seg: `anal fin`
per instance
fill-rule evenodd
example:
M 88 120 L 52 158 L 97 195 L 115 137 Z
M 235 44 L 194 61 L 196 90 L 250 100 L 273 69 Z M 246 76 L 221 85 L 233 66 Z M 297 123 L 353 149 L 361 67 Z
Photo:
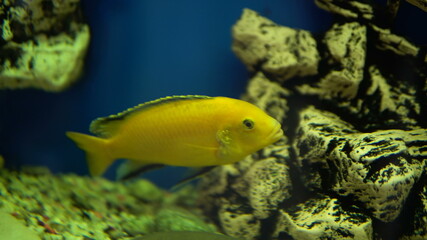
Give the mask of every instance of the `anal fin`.
M 209 166 L 207 167 L 199 168 L 199 170 L 192 174 L 182 179 L 172 187 L 171 191 L 175 190 L 181 186 L 192 181 L 193 180 L 199 177 L 200 177 L 210 171 L 217 166 Z
M 160 164 L 145 164 L 130 160 L 125 160 L 127 161 L 123 163 L 118 167 L 116 175 L 116 180 L 124 181 L 127 180 L 138 177 L 140 175 L 145 172 L 159 168 L 161 168 L 165 166 L 166 165 Z

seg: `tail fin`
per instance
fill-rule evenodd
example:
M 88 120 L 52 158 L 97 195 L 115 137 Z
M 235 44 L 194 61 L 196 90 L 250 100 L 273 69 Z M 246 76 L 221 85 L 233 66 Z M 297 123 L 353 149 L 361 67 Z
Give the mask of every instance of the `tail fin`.
M 68 137 L 76 143 L 79 148 L 85 151 L 88 165 L 91 176 L 98 176 L 102 175 L 113 162 L 115 159 L 111 156 L 109 151 L 106 145 L 106 141 L 105 139 L 92 136 L 80 133 L 74 132 L 66 132 L 67 137 Z

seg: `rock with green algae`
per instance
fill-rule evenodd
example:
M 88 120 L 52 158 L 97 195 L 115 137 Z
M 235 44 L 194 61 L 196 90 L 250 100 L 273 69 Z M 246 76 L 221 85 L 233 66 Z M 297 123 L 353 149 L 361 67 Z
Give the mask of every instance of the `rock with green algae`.
M 21 221 L 12 216 L 11 214 L 3 212 L 0 211 L 0 239 L 17 240 L 40 240 L 40 238 L 34 231 L 30 229 L 26 226 L 25 225 L 21 219 Z
M 185 188 L 175 193 L 168 193 L 158 188 L 148 181 L 142 179 L 127 183 L 112 182 L 102 178 L 81 177 L 76 175 L 63 175 L 55 176 L 40 168 L 33 171 L 26 170 L 19 172 L 4 169 L 0 170 L 0 210 L 13 215 L 22 222 L 41 239 L 112 239 L 119 240 L 130 239 L 153 232 L 178 230 L 183 231 L 195 231 L 216 232 L 215 227 L 203 221 L 199 216 L 198 210 L 192 208 L 188 203 L 193 201 L 187 199 L 195 198 L 195 192 Z
M 0 2 L 0 26 L 1 30 L 0 43 L 0 88 L 7 88 L 11 89 L 32 87 L 49 91 L 60 91 L 65 89 L 79 77 L 83 68 L 83 61 L 89 44 L 90 34 L 88 25 L 84 23 L 79 0 L 66 0 L 62 1 L 50 0 L 9 0 Z
M 139 237 L 131 240 L 163 240 L 167 239 L 180 240 L 237 240 L 237 238 L 235 238 L 223 235 L 213 233 L 199 232 L 185 231 L 181 231 L 183 232 L 157 232 L 143 237 Z
M 215 228 L 211 225 L 206 224 L 203 220 L 186 210 L 178 208 L 164 208 L 159 210 L 157 214 L 157 218 L 155 220 L 155 231 L 161 232 L 170 231 L 183 231 L 185 230 L 196 231 L 215 232 Z

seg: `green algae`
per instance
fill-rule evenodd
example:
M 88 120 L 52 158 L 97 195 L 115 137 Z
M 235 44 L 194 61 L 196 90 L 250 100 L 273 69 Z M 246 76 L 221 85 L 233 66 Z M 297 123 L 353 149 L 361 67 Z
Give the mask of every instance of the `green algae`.
M 33 231 L 25 226 L 23 222 L 23 221 L 18 220 L 8 213 L 2 212 L 0 212 L 0 239 L 18 240 L 40 240 L 39 236 Z
M 157 232 L 143 237 L 139 237 L 131 240 L 162 240 L 166 239 L 181 240 L 237 240 L 239 239 L 223 235 L 211 233 L 201 232 L 181 231 L 183 232 Z
M 33 168 L 29 170 L 19 172 L 0 169 L 0 211 L 7 213 L 18 221 L 41 239 L 67 239 L 94 239 L 99 240 L 106 239 L 125 240 L 160 231 L 191 231 L 216 232 L 215 226 L 205 222 L 195 207 L 194 203 L 197 196 L 195 190 L 190 186 L 186 187 L 175 193 L 170 193 L 158 188 L 149 181 L 142 179 L 126 183 L 114 182 L 101 178 L 83 177 L 71 174 L 55 176 L 51 174 L 45 168 Z M 4 238 L 0 234 L 0 240 Z
M 194 231 L 211 232 L 215 232 L 215 228 L 212 226 L 205 223 L 199 218 L 195 215 L 186 210 L 179 208 L 173 207 L 175 208 L 164 208 L 160 210 L 157 215 L 156 222 L 156 226 L 155 230 L 159 232 L 180 231 Z

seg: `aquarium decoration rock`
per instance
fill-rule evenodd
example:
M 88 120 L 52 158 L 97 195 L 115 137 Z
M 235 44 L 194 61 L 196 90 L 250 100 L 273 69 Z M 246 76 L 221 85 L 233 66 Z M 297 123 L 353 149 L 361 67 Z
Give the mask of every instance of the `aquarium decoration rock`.
M 199 210 L 194 207 L 196 199 L 196 193 L 191 186 L 184 187 L 176 193 L 169 193 L 158 188 L 147 180 L 136 180 L 128 183 L 112 182 L 102 178 L 93 178 L 74 175 L 63 175 L 55 176 L 51 174 L 44 168 L 28 168 L 19 172 L 0 169 L 0 223 L 7 220 L 10 225 L 7 229 L 18 229 L 23 234 L 21 240 L 40 239 L 52 240 L 57 239 L 91 239 L 95 240 L 112 239 L 120 240 L 131 239 L 151 233 L 158 232 L 183 231 L 216 232 L 216 228 L 211 224 L 206 223 L 200 216 Z M 0 225 L 0 239 L 18 239 L 16 238 L 6 238 L 12 234 Z
M 427 177 L 427 71 L 426 50 L 394 32 L 389 23 L 400 7 L 392 1 L 384 5 L 370 1 L 316 0 L 318 6 L 338 16 L 328 31 L 322 34 L 281 26 L 248 9 L 244 10 L 242 16 L 233 27 L 233 50 L 246 66 L 252 76 L 242 98 L 259 106 L 282 123 L 286 135 L 280 141 L 260 151 L 233 165 L 220 167 L 205 175 L 200 184 L 201 194 L 199 204 L 205 215 L 211 218 L 226 235 L 248 239 L 427 239 L 427 206 L 426 201 Z M 301 50 L 305 55 L 304 60 L 297 59 Z
M 427 12 L 427 0 L 406 0 L 410 3 L 414 5 Z
M 1 22 L 0 55 L 0 88 L 16 89 L 21 88 L 36 88 L 54 92 L 64 90 L 80 76 L 83 68 L 83 63 L 89 43 L 90 36 L 88 24 L 84 23 L 79 0 L 56 1 L 52 0 L 10 0 L 1 2 L 0 18 Z
M 372 239 L 373 235 L 373 231 L 372 220 L 365 215 L 357 212 L 343 210 L 338 200 L 323 196 L 319 196 L 297 205 L 293 208 L 286 211 L 280 210 L 278 216 L 276 229 L 272 236 L 274 239 Z
M 316 5 L 321 8 L 332 13 L 337 14 L 350 19 L 360 19 L 369 20 L 373 19 L 374 15 L 374 10 L 372 6 L 366 1 L 352 0 L 315 0 Z
M 276 79 L 283 81 L 296 76 L 305 76 L 317 74 L 317 65 L 319 60 L 319 56 L 316 46 L 316 42 L 308 31 L 294 29 L 278 25 L 255 12 L 246 9 L 238 22 L 232 27 L 233 41 L 232 50 L 245 64 L 250 71 L 252 71 L 259 67 L 266 73 L 274 75 Z
M 299 118 L 300 122 L 294 144 L 297 165 L 303 171 L 307 171 L 309 175 L 315 174 L 320 177 L 306 179 L 306 184 L 311 187 L 317 185 L 319 191 L 332 191 L 336 194 L 345 197 L 350 197 L 361 205 L 374 217 L 384 222 L 391 222 L 398 217 L 409 194 L 414 185 L 419 180 L 424 168 L 427 152 L 419 152 L 420 147 L 427 147 L 427 129 L 422 129 L 407 131 L 395 129 L 391 130 L 380 130 L 368 133 L 360 133 L 347 123 L 330 113 L 320 111 L 312 107 L 308 107 L 300 112 Z

